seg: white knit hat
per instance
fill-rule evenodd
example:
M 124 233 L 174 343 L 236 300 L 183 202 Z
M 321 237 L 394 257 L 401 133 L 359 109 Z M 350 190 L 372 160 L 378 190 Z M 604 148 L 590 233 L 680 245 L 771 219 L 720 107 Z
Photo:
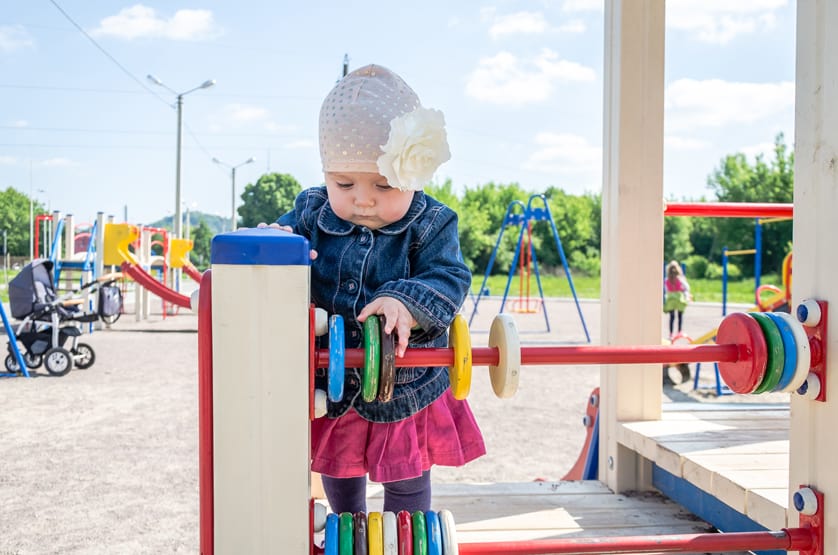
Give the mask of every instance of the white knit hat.
M 439 165 L 450 158 L 442 112 L 422 108 L 418 96 L 398 75 L 381 66 L 369 65 L 347 74 L 328 94 L 321 107 L 319 125 L 321 158 L 324 172 L 360 172 L 379 173 L 385 177 L 390 185 L 405 190 L 420 190 L 432 177 Z

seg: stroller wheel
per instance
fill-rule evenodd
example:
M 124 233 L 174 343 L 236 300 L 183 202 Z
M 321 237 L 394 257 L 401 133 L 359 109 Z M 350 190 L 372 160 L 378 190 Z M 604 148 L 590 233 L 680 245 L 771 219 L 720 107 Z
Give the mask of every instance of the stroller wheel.
M 27 351 L 23 356 L 25 363 L 29 368 L 33 369 L 37 369 L 42 365 L 43 361 L 43 356 L 38 354 L 34 354 Z
M 20 368 L 17 361 L 16 357 L 10 353 L 5 357 L 4 364 L 5 370 L 10 373 L 16 373 L 20 371 Z
M 95 361 L 95 352 L 91 346 L 80 341 L 72 351 L 74 362 L 74 366 L 80 369 L 85 369 L 91 367 Z
M 51 375 L 58 376 L 66 375 L 73 367 L 73 359 L 70 353 L 65 349 L 61 347 L 55 347 L 48 350 L 44 355 L 44 361 L 46 369 Z

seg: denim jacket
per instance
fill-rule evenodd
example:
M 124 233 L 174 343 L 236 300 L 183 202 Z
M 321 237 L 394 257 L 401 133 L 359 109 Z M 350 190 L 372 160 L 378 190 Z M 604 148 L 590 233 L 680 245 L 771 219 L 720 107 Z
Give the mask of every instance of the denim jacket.
M 374 231 L 338 218 L 328 202 L 326 186 L 305 189 L 297 198 L 294 209 L 278 219 L 278 224 L 291 226 L 294 232 L 307 238 L 318 255 L 311 265 L 311 289 L 314 304 L 332 314 L 340 314 L 344 319 L 346 348 L 363 347 L 363 327 L 356 318 L 365 306 L 378 297 L 385 296 L 396 298 L 404 304 L 418 323 L 410 337 L 409 347 L 443 347 L 447 345 L 447 330 L 465 299 L 472 276 L 460 257 L 456 212 L 422 192 L 416 192 L 406 215 L 400 220 Z M 335 403 L 328 402 L 328 417 L 343 416 L 352 406 L 365 419 L 375 422 L 396 422 L 417 413 L 442 395 L 449 385 L 448 369 L 443 367 L 396 368 L 396 382 L 392 400 L 386 403 L 375 401 L 367 404 L 361 396 L 360 369 L 347 369 L 343 400 Z M 318 369 L 315 386 L 325 390 L 325 371 Z M 317 341 L 319 348 L 328 348 L 328 337 L 319 337 Z

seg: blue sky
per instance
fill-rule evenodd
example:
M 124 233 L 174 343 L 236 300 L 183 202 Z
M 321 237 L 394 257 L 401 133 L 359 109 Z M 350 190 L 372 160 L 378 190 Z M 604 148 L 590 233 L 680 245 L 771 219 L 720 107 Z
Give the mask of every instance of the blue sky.
M 450 177 L 458 190 L 490 182 L 515 182 L 536 193 L 554 185 L 574 194 L 601 189 L 603 38 L 603 0 L 529 0 L 488 2 L 428 0 L 418 5 L 395 2 L 306 0 L 170 1 L 6 0 L 0 25 L 0 188 L 14 187 L 82 221 L 91 221 L 99 211 L 142 224 L 174 213 L 176 134 L 175 94 L 145 79 L 151 73 L 179 94 L 213 78 L 217 85 L 185 95 L 181 190 L 184 208 L 230 217 L 231 205 L 231 170 L 212 161 L 213 157 L 234 166 L 252 157 L 257 160 L 236 170 L 237 194 L 266 171 L 290 173 L 305 187 L 321 183 L 316 121 L 322 99 L 340 76 L 345 53 L 351 69 L 375 62 L 396 71 L 416 90 L 425 106 L 444 111 L 453 158 L 436 173 L 439 181 Z M 664 188 L 667 198 L 694 198 L 709 194 L 705 181 L 726 154 L 768 152 L 778 131 L 792 144 L 794 111 L 794 0 L 668 0 L 667 32 Z

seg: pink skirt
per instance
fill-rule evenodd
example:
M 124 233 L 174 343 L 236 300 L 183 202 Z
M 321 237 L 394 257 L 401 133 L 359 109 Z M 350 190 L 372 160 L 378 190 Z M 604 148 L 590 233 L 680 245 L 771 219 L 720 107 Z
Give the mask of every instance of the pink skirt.
M 314 420 L 312 424 L 312 470 L 332 477 L 345 478 L 369 475 L 370 480 L 381 483 L 416 478 L 433 465 L 462 466 L 486 453 L 481 432 L 467 402 L 455 400 L 449 388 L 442 396 L 420 412 L 406 419 L 392 423 L 376 423 L 365 420 L 353 409 L 340 418 L 334 419 L 323 417 Z

